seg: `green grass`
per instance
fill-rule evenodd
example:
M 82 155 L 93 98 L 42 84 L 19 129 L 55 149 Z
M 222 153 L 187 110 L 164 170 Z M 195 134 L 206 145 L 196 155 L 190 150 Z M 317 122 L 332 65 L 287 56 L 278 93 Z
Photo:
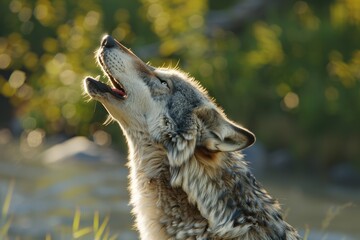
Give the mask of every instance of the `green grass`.
M 110 217 L 106 215 L 102 220 L 98 211 L 94 212 L 93 222 L 91 226 L 82 226 L 81 221 L 81 212 L 80 208 L 77 208 L 74 214 L 72 226 L 72 239 L 77 239 L 90 238 L 96 240 L 114 240 L 118 238 L 118 234 L 111 234 L 109 225 Z M 8 232 L 12 222 L 12 217 L 9 213 L 11 202 L 13 197 L 13 193 L 15 186 L 15 182 L 13 179 L 9 184 L 8 190 L 3 203 L 1 211 L 0 228 L 0 240 L 5 240 L 9 239 Z M 342 205 L 329 208 L 322 222 L 321 226 L 321 230 L 325 232 L 329 227 L 334 219 L 345 209 L 354 206 L 354 204 L 350 202 Z M 309 226 L 305 225 L 304 231 L 304 235 L 303 240 L 307 240 L 309 236 L 311 231 Z M 52 238 L 51 234 L 47 234 L 44 240 L 51 240 Z M 289 208 L 285 212 L 284 217 L 286 218 L 289 212 Z M 321 240 L 326 240 L 327 237 L 326 232 Z
M 8 189 L 2 208 L 0 223 L 0 239 L 7 239 L 8 231 L 11 225 L 11 221 L 12 221 L 11 217 L 9 217 L 9 210 L 12 198 L 15 182 L 16 181 L 12 180 L 9 185 Z
M 108 225 L 110 219 L 109 215 L 105 217 L 102 222 L 101 222 L 98 210 L 94 214 L 93 220 L 93 224 L 92 226 L 80 227 L 81 219 L 81 212 L 79 208 L 77 208 L 74 215 L 72 229 L 72 233 L 73 239 L 80 239 L 85 236 L 91 235 L 92 233 L 94 240 L 113 240 L 117 239 L 118 236 L 116 234 L 112 235 L 110 235 L 110 229 Z
M 74 214 L 72 228 L 72 238 L 75 239 L 90 238 L 96 240 L 114 240 L 118 238 L 117 234 L 111 235 L 109 225 L 110 217 L 106 216 L 102 221 L 99 213 L 97 210 L 94 214 L 92 226 L 81 226 L 81 212 L 79 208 L 77 208 Z M 9 185 L 4 201 L 2 205 L 1 213 L 0 226 L 0 240 L 9 239 L 8 232 L 11 225 L 12 219 L 11 215 L 9 215 L 9 211 L 13 195 L 15 184 L 15 180 L 12 180 Z M 52 240 L 51 234 L 47 234 L 44 240 Z

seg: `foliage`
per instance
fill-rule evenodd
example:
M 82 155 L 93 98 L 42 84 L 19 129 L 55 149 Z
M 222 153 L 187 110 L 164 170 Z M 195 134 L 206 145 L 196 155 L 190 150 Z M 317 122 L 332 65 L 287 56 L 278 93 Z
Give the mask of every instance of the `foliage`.
M 356 160 L 360 157 L 360 92 L 359 84 L 360 76 L 360 21 L 359 14 L 360 2 L 356 0 L 314 1 L 283 1 L 281 6 L 269 7 L 262 18 L 253 20 L 240 29 L 231 30 L 221 29 L 212 29 L 213 34 L 208 34 L 207 23 L 208 12 L 229 8 L 229 4 L 216 1 L 155 0 L 91 1 L 5 0 L 0 3 L 0 13 L 2 25 L 0 32 L 0 93 L 7 98 L 16 109 L 16 115 L 27 135 L 35 132 L 40 138 L 57 133 L 91 135 L 99 129 L 105 113 L 103 109 L 94 103 L 88 104 L 82 96 L 81 79 L 88 74 L 95 75 L 102 74 L 93 60 L 93 52 L 97 48 L 101 34 L 109 33 L 155 65 L 178 65 L 198 78 L 225 109 L 228 114 L 254 131 L 260 141 L 270 148 L 289 147 L 300 160 L 299 164 L 313 164 L 321 166 L 330 166 L 342 161 L 349 161 L 360 167 Z M 112 126 L 105 129 L 112 131 L 118 127 Z

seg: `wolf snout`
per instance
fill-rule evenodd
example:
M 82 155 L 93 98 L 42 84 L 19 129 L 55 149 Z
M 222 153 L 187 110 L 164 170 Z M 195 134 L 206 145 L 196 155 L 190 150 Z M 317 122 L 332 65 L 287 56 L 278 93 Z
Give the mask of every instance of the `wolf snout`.
M 109 49 L 116 48 L 123 52 L 124 53 L 132 56 L 136 58 L 137 58 L 137 56 L 119 42 L 113 38 L 113 37 L 109 35 L 106 35 L 102 38 L 101 43 L 101 47 L 105 49 Z
M 102 38 L 101 45 L 102 47 L 111 48 L 116 46 L 116 40 L 112 37 L 110 35 L 106 35 Z

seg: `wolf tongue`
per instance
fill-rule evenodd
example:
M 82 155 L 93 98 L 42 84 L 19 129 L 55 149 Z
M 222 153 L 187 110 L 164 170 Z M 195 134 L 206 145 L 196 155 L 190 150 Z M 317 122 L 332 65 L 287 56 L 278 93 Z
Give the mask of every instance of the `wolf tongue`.
M 124 91 L 116 88 L 112 88 L 112 91 L 122 96 L 125 96 L 126 95 Z

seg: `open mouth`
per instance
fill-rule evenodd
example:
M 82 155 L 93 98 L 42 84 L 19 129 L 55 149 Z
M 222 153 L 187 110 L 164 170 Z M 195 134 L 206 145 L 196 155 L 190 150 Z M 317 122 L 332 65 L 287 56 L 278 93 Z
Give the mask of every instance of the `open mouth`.
M 86 82 L 89 88 L 89 90 L 92 89 L 94 94 L 99 93 L 109 93 L 116 98 L 121 99 L 127 99 L 128 95 L 123 85 L 120 80 L 111 73 L 111 68 L 114 64 L 113 59 L 106 61 L 107 54 L 110 49 L 116 48 L 120 49 L 124 53 L 136 56 L 129 50 L 114 39 L 108 35 L 103 37 L 101 44 L 101 46 L 98 50 L 96 55 L 98 62 L 101 66 L 104 72 L 108 78 L 109 85 L 102 82 L 98 78 L 88 77 L 86 78 Z
M 127 98 L 127 94 L 124 88 L 115 78 L 108 74 L 108 76 L 110 80 L 112 86 L 110 86 L 102 82 L 97 78 L 89 77 L 86 78 L 86 81 L 89 87 L 93 88 L 98 91 L 101 92 L 105 93 L 107 92 L 109 93 L 116 98 L 123 100 Z
M 116 95 L 120 95 L 124 100 L 127 96 L 127 94 L 122 84 L 111 75 L 109 74 L 107 74 L 113 87 L 111 88 L 112 92 Z
M 101 58 L 100 56 L 98 59 L 111 84 L 111 86 L 104 83 L 100 81 L 98 77 L 97 78 L 89 77 L 86 78 L 86 83 L 87 81 L 88 86 L 99 92 L 104 93 L 109 93 L 116 98 L 123 100 L 127 98 L 127 94 L 124 87 L 120 82 L 119 80 L 112 76 Z

